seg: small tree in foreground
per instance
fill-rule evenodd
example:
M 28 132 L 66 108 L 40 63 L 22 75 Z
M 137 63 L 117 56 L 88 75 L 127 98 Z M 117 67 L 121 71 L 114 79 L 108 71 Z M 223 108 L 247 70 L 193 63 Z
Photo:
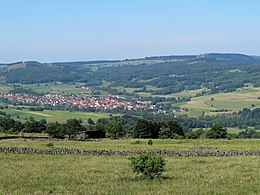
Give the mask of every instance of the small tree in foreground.
M 131 169 L 132 167 L 133 172 L 144 175 L 146 177 L 150 179 L 152 179 L 161 175 L 164 170 L 165 162 L 165 161 L 161 156 L 154 154 L 148 154 L 144 155 L 140 155 L 135 157 L 131 157 L 129 158 L 131 162 L 130 163 Z

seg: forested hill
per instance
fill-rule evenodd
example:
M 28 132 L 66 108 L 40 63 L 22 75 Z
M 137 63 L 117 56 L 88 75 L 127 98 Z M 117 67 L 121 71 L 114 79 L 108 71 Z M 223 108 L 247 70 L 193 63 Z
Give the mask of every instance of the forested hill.
M 119 86 L 135 88 L 143 88 L 143 91 L 147 91 L 146 85 L 155 87 L 150 93 L 164 95 L 185 90 L 198 89 L 204 87 L 208 89 L 213 93 L 222 91 L 226 92 L 231 91 L 243 86 L 247 83 L 251 83 L 255 86 L 260 86 L 260 58 L 241 54 L 226 54 L 212 53 L 210 54 L 174 56 L 162 56 L 148 57 L 139 59 L 107 61 L 66 62 L 45 63 L 41 63 L 33 61 L 21 62 L 0 65 L 0 74 L 2 82 L 9 83 L 42 83 L 58 81 L 61 82 L 83 82 L 91 86 L 99 86 L 104 82 L 108 82 L 110 87 L 114 87 Z

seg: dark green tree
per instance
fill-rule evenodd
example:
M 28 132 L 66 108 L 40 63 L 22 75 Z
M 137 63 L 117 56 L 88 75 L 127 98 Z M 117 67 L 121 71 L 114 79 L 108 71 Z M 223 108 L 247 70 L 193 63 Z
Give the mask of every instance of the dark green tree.
M 89 125 L 94 125 L 96 123 L 90 118 L 89 117 L 87 121 Z
M 112 121 L 108 123 L 105 126 L 105 128 L 107 136 L 108 137 L 115 139 L 119 138 L 124 136 L 125 132 L 124 134 L 124 130 L 123 126 L 121 122 L 116 122 Z
M 210 130 L 206 132 L 206 137 L 212 139 L 227 138 L 227 129 L 223 128 L 224 127 L 220 124 L 213 124 Z
M 61 124 L 57 122 L 53 123 L 48 123 L 46 126 L 46 133 L 48 133 L 48 135 L 54 138 L 63 139 L 65 138 L 65 129 L 64 125 Z
M 150 127 L 149 129 L 150 124 L 148 120 L 142 119 L 138 119 L 134 128 L 133 133 L 133 137 L 136 138 L 151 138 L 152 134 Z
M 185 135 L 181 125 L 176 121 L 170 121 L 167 123 L 167 127 L 170 128 L 170 129 L 172 133 L 172 134 L 176 134 L 182 136 L 184 136 Z
M 76 133 L 81 131 L 85 131 L 86 130 L 82 124 L 81 125 L 80 120 L 76 119 L 68 119 L 66 123 L 65 124 L 65 132 L 67 136 L 68 134 L 70 140 L 73 135 L 75 138 Z

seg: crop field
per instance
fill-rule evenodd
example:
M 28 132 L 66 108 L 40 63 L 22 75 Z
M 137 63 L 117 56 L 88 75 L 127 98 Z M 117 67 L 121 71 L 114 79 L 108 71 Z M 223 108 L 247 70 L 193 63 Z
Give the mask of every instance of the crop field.
M 95 121 L 100 118 L 108 118 L 110 114 L 106 113 L 83 112 L 76 112 L 62 111 L 54 110 L 34 111 L 30 111 L 27 109 L 20 110 L 14 109 L 3 109 L 3 111 L 10 115 L 13 119 L 23 121 L 23 122 L 27 120 L 31 116 L 36 120 L 46 119 L 48 123 L 49 122 L 57 122 L 55 121 L 62 122 L 66 122 L 66 120 L 73 118 L 82 119 L 83 123 L 86 123 L 88 118 L 92 118 Z
M 182 105 L 181 107 L 190 109 L 189 110 L 188 115 L 192 116 L 196 116 L 201 115 L 204 110 L 206 115 L 210 115 L 217 114 L 221 114 L 218 112 L 209 112 L 212 110 L 226 109 L 230 111 L 226 112 L 220 112 L 223 113 L 233 113 L 231 112 L 242 110 L 243 108 L 247 108 L 251 109 L 253 108 L 260 107 L 260 99 L 258 99 L 260 96 L 260 88 L 254 88 L 248 87 L 250 88 L 244 88 L 240 90 L 234 92 L 226 93 L 221 93 L 210 95 L 199 97 L 192 98 L 192 100 Z
M 127 156 L 98 156 L 64 155 L 24 154 L 10 154 L 0 153 L 0 192 L 3 194 L 17 194 L 21 195 L 26 194 L 259 194 L 260 190 L 260 156 L 254 156 L 209 157 L 182 157 L 178 156 L 170 157 L 164 157 L 166 161 L 166 166 L 162 178 L 151 180 L 145 179 L 133 173 L 129 166 L 129 161 Z M 110 149 L 114 150 L 129 149 L 161 149 L 165 148 L 172 149 L 189 149 L 201 144 L 214 146 L 221 149 L 259 149 L 260 140 L 153 140 L 154 144 L 151 146 L 147 145 L 147 140 L 138 140 L 144 143 L 138 144 L 133 144 L 135 140 L 104 140 L 100 141 L 92 142 L 53 141 L 54 147 L 68 147 L 90 149 Z M 0 146 L 38 147 L 41 148 L 46 147 L 47 141 L 1 140 Z

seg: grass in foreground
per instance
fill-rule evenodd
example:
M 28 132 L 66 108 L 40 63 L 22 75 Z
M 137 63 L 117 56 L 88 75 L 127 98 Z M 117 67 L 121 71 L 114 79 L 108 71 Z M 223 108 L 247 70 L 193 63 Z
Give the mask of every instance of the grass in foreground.
M 163 175 L 165 179 L 146 180 L 134 175 L 128 165 L 130 161 L 125 157 L 115 157 L 113 156 L 107 157 L 69 155 L 45 155 L 23 154 L 0 154 L 0 162 L 1 166 L 0 173 L 0 192 L 4 194 L 17 194 L 21 195 L 26 194 L 216 194 L 258 194 L 260 191 L 260 186 L 259 157 L 248 156 L 232 157 L 166 157 L 166 171 Z

